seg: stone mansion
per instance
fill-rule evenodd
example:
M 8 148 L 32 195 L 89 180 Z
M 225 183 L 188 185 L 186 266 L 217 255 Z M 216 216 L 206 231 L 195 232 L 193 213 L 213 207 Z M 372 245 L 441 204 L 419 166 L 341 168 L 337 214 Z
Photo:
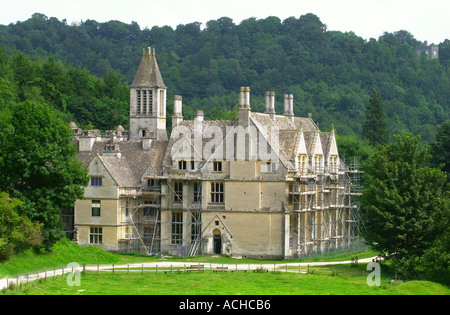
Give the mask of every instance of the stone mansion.
M 85 199 L 76 201 L 74 212 L 74 240 L 82 246 L 100 246 L 110 251 L 172 254 L 176 255 L 219 254 L 242 257 L 296 257 L 351 247 L 358 238 L 359 221 L 358 208 L 354 201 L 356 193 L 352 175 L 359 173 L 346 166 L 340 159 L 334 130 L 322 133 L 311 117 L 298 117 L 294 116 L 293 95 L 284 94 L 284 113 L 275 113 L 275 95 L 272 91 L 265 94 L 265 113 L 251 112 L 250 87 L 242 87 L 239 92 L 238 119 L 229 121 L 204 121 L 203 111 L 198 111 L 194 120 L 186 122 L 182 115 L 182 96 L 174 96 L 172 130 L 169 138 L 166 128 L 166 108 L 167 90 L 158 66 L 154 50 L 147 48 L 144 52 L 134 80 L 130 87 L 130 129 L 126 130 L 120 126 L 113 131 L 83 130 L 72 124 L 78 149 L 77 155 L 89 172 L 90 181 L 85 190 Z

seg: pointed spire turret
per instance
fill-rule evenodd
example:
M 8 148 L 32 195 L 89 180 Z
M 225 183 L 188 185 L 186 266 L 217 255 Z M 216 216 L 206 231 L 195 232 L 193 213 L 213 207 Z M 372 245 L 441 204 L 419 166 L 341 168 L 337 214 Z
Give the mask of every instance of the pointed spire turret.
M 163 80 L 157 63 L 155 50 L 148 47 L 144 49 L 142 58 L 134 79 L 133 83 L 129 86 L 130 90 L 130 139 L 143 139 L 150 134 L 154 136 L 158 140 L 167 140 L 166 123 L 166 108 L 167 88 Z
M 155 49 L 152 50 L 149 46 L 146 50 L 145 48 L 140 64 L 133 82 L 130 86 L 132 88 L 151 88 L 155 87 L 162 88 L 167 88 L 165 85 L 156 60 L 156 56 Z

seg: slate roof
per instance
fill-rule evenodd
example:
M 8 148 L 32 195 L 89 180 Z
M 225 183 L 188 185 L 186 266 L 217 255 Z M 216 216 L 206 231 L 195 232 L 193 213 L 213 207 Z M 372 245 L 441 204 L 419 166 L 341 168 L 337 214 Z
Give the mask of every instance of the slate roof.
M 153 87 L 166 88 L 156 60 L 155 51 L 151 51 L 150 47 L 146 50 L 145 50 L 138 69 L 135 77 L 133 82 L 130 86 L 130 88 L 148 88 Z
M 276 115 L 273 121 L 268 114 L 252 112 L 250 116 L 252 121 L 266 141 L 272 146 L 279 148 L 278 155 L 281 162 L 288 168 L 295 168 L 292 162 L 295 158 L 295 150 L 301 134 L 301 130 L 304 132 L 306 145 L 308 150 L 308 154 L 311 154 L 313 142 L 316 133 L 321 134 L 320 139 L 325 147 L 328 148 L 330 133 L 321 133 L 316 125 L 311 118 L 294 117 L 294 123 L 288 117 L 281 115 Z M 199 136 L 202 140 L 202 151 L 212 138 L 202 137 L 207 129 L 212 126 L 219 127 L 222 133 L 222 138 L 226 136 L 228 130 L 227 127 L 233 127 L 237 126 L 238 121 L 201 121 L 202 130 L 195 130 L 195 121 L 184 121 L 179 124 L 180 129 L 184 128 L 189 133 L 190 137 L 188 140 L 192 151 L 201 155 L 202 152 L 196 152 L 194 148 L 194 137 Z M 172 134 L 168 144 L 165 156 L 163 160 L 163 167 L 172 167 L 172 150 L 177 142 L 182 138 L 176 137 Z M 272 137 L 272 127 L 278 128 L 278 137 Z M 222 142 L 223 153 L 226 154 L 226 148 Z M 203 158 L 200 166 L 206 162 Z
M 118 185 L 122 187 L 138 187 L 142 185 L 142 178 L 146 172 L 152 173 L 156 172 L 156 175 L 161 175 L 162 162 L 167 146 L 168 141 L 159 141 L 153 140 L 149 151 L 142 150 L 142 145 L 141 141 L 128 141 L 118 142 L 120 154 L 120 159 L 115 155 L 104 154 L 106 145 L 110 143 L 109 141 L 96 141 L 93 146 L 91 152 L 78 152 L 78 158 L 83 162 L 83 167 L 87 168 L 94 157 L 98 155 L 101 160 Z
M 177 136 L 173 129 L 170 141 L 159 141 L 153 140 L 149 151 L 143 150 L 141 140 L 134 140 L 114 142 L 120 153 L 120 159 L 113 153 L 106 152 L 106 146 L 111 144 L 111 140 L 106 141 L 95 141 L 91 152 L 78 152 L 78 157 L 82 162 L 84 167 L 88 167 L 93 158 L 97 155 L 120 187 L 138 187 L 142 185 L 142 179 L 145 174 L 163 175 L 163 168 L 172 168 L 172 149 L 181 138 Z M 278 148 L 278 157 L 285 167 L 289 169 L 295 168 L 294 162 L 297 145 L 302 133 L 304 137 L 308 155 L 312 155 L 316 141 L 321 141 L 324 156 L 326 157 L 330 149 L 332 132 L 321 132 L 311 118 L 294 117 L 294 123 L 287 117 L 280 115 L 276 115 L 273 121 L 268 114 L 252 112 L 250 116 L 251 120 L 265 140 L 273 147 Z M 201 130 L 196 126 L 196 121 L 182 121 L 179 125 L 180 129 L 187 131 L 189 136 L 186 140 L 197 157 L 202 155 L 204 149 L 215 149 L 210 142 L 214 137 L 221 136 L 217 145 L 222 146 L 224 155 L 226 152 L 226 146 L 223 140 L 231 128 L 238 126 L 238 121 L 201 121 Z M 202 141 L 201 151 L 197 152 L 194 145 L 196 137 Z M 206 131 L 213 130 L 209 127 L 217 128 L 221 135 L 211 134 L 206 136 Z M 203 156 L 198 166 L 201 168 L 208 160 Z M 278 136 L 274 135 L 271 127 L 278 127 Z
M 184 130 L 189 133 L 190 138 L 187 139 L 190 143 L 192 149 L 192 153 L 196 153 L 197 157 L 202 156 L 202 160 L 200 166 L 206 162 L 202 154 L 203 150 L 213 138 L 219 136 L 215 134 L 207 135 L 206 130 L 213 131 L 214 129 L 209 127 L 218 127 L 217 131 L 221 130 L 220 131 L 223 138 L 225 137 L 229 128 L 233 127 L 237 125 L 237 121 L 215 121 L 201 121 L 201 130 L 195 127 L 195 121 L 183 121 L 178 125 L 180 128 L 179 130 L 183 131 Z M 175 147 L 176 143 L 181 139 L 181 135 L 180 137 L 173 136 L 176 134 L 172 129 L 172 134 L 168 144 L 165 156 L 163 160 L 163 167 L 172 167 L 172 152 Z M 198 136 L 198 139 L 202 139 L 202 143 L 201 152 L 194 151 L 195 149 L 195 143 L 194 139 Z M 225 148 L 224 151 L 225 154 Z

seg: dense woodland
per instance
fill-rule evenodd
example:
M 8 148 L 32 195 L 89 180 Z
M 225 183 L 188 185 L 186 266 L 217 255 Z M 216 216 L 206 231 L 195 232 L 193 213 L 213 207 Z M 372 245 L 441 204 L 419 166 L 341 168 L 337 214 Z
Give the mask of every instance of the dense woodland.
M 121 124 L 128 127 L 128 94 L 127 85 L 131 83 L 140 61 L 143 48 L 149 44 L 156 49 L 159 66 L 168 89 L 168 112 L 172 111 L 171 97 L 177 93 L 183 96 L 185 118 L 192 118 L 195 109 L 203 109 L 209 119 L 232 118 L 240 86 L 250 86 L 252 91 L 252 110 L 264 111 L 264 92 L 276 91 L 277 112 L 282 113 L 284 93 L 294 93 L 295 114 L 305 116 L 311 112 L 314 120 L 319 122 L 322 130 L 328 130 L 334 124 L 339 135 L 361 135 L 370 93 L 376 89 L 383 99 L 388 123 L 389 135 L 398 134 L 404 129 L 422 135 L 423 140 L 434 141 L 438 125 L 450 118 L 450 40 L 444 39 L 440 44 L 440 59 L 432 60 L 417 56 L 414 48 L 422 44 L 405 30 L 383 34 L 377 39 L 364 39 L 352 32 L 328 31 L 326 25 L 314 13 L 282 20 L 274 16 L 263 19 L 249 18 L 236 25 L 230 18 L 225 17 L 202 24 L 197 22 L 178 26 L 174 29 L 168 26 L 141 29 L 137 23 L 126 24 L 118 21 L 102 23 L 90 20 L 70 25 L 65 21 L 35 13 L 29 20 L 0 27 L 0 87 L 3 103 L 5 95 L 20 101 L 27 99 L 42 99 L 59 109 L 67 120 L 73 120 L 82 127 L 94 127 L 100 129 L 112 129 Z

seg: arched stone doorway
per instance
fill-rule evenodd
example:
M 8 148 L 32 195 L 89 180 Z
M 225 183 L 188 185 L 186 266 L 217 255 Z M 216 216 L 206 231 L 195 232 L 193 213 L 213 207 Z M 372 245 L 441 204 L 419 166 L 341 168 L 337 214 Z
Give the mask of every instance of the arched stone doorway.
M 219 255 L 222 253 L 222 238 L 220 230 L 216 229 L 213 233 L 213 244 L 214 254 Z

